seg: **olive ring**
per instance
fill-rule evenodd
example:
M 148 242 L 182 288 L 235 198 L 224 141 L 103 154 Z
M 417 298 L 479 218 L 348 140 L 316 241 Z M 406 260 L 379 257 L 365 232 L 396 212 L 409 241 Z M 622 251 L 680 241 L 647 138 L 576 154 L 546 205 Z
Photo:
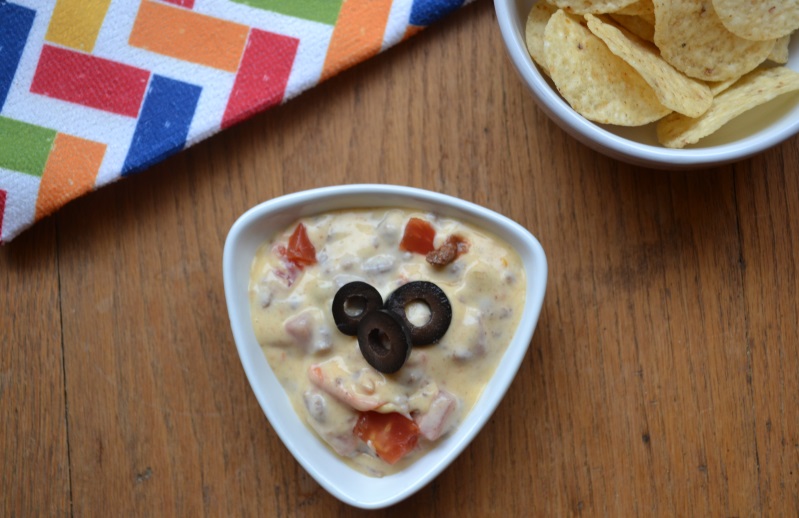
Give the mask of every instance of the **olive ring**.
M 416 346 L 427 345 L 438 342 L 446 332 L 452 320 L 452 307 L 445 293 L 436 284 L 426 281 L 414 281 L 405 284 L 393 292 L 386 301 L 385 308 L 398 315 L 410 332 L 412 344 Z M 430 318 L 424 325 L 416 326 L 408 319 L 406 308 L 412 303 L 417 301 L 426 304 L 430 310 Z
M 341 332 L 349 336 L 356 336 L 358 332 L 358 327 L 361 320 L 371 312 L 383 307 L 383 301 L 379 291 L 366 282 L 354 281 L 342 286 L 335 295 L 332 304 L 332 314 L 337 327 Z M 353 314 L 352 309 L 358 310 Z
M 411 348 L 411 339 L 409 330 L 397 315 L 384 309 L 378 309 L 367 314 L 362 318 L 358 328 L 358 341 L 361 352 L 368 363 L 377 370 L 383 373 L 390 374 L 398 371 L 410 356 Z

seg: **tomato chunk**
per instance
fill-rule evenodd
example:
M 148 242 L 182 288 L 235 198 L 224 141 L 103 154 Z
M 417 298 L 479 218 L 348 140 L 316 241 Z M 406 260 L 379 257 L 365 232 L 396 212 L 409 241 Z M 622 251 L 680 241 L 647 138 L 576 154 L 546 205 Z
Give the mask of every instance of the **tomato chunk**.
M 414 449 L 418 441 L 420 433 L 418 426 L 415 422 L 398 413 L 383 413 L 368 411 L 360 414 L 353 431 L 355 435 L 365 442 L 370 443 L 380 458 L 390 464 L 395 463 Z
M 303 223 L 299 223 L 289 239 L 286 255 L 287 259 L 301 269 L 305 267 L 316 263 L 316 251 L 307 234 L 306 228 Z
M 425 255 L 434 250 L 435 229 L 430 223 L 422 219 L 414 217 L 410 219 L 406 225 L 402 239 L 399 246 L 401 250 L 417 253 Z

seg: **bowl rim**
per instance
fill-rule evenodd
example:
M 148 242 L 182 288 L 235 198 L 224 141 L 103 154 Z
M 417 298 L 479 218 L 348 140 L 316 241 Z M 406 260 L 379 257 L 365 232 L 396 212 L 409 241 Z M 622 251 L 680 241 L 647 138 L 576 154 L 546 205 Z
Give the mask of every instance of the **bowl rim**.
M 352 184 L 317 188 L 276 197 L 250 208 L 234 222 L 226 239 L 223 252 L 223 281 L 230 325 L 243 369 L 262 410 L 285 446 L 304 469 L 330 494 L 349 505 L 366 509 L 377 509 L 392 505 L 412 495 L 433 480 L 466 448 L 492 415 L 516 376 L 528 349 L 542 309 L 548 270 L 545 253 L 539 242 L 528 230 L 509 218 L 476 204 L 441 193 L 405 186 L 381 184 Z M 498 234 L 517 248 L 525 268 L 527 280 L 527 295 L 519 326 L 488 385 L 456 431 L 400 473 L 380 478 L 368 477 L 349 467 L 325 446 L 301 421 L 282 390 L 276 398 L 266 390 L 275 387 L 269 377 L 275 378 L 271 370 L 263 371 L 266 360 L 254 336 L 250 322 L 249 300 L 244 277 L 249 280 L 249 269 L 254 253 L 251 241 L 260 234 L 259 244 L 273 232 L 283 228 L 300 217 L 328 211 L 332 203 L 342 209 L 364 207 L 403 207 L 432 210 L 447 216 L 460 217 Z M 306 435 L 302 441 L 297 437 L 303 429 Z M 306 443 L 308 434 L 313 438 L 313 444 Z M 351 206 L 353 200 L 362 201 L 360 205 Z M 285 416 L 287 403 L 292 412 Z
M 533 90 L 535 99 L 551 118 L 573 136 L 590 147 L 613 157 L 640 165 L 659 166 L 670 168 L 688 168 L 719 165 L 739 160 L 761 152 L 799 133 L 799 118 L 767 128 L 755 134 L 729 143 L 702 148 L 674 149 L 635 142 L 615 134 L 588 120 L 578 113 L 552 88 L 530 57 L 522 34 L 515 24 L 511 6 L 516 4 L 518 0 L 493 0 L 498 23 L 505 48 L 515 68 L 529 88 Z M 525 21 L 521 19 L 519 27 L 523 29 Z

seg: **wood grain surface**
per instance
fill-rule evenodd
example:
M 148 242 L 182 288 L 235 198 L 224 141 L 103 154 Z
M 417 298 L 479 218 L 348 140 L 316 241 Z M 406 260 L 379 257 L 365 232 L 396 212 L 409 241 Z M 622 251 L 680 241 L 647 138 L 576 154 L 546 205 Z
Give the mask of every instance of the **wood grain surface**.
M 0 516 L 357 516 L 369 514 L 340 503 L 318 486 L 288 453 L 262 413 L 244 376 L 229 328 L 221 276 L 222 245 L 233 221 L 249 207 L 275 196 L 317 186 L 361 182 L 399 183 L 444 192 L 487 206 L 517 220 L 539 238 L 551 262 L 547 297 L 530 350 L 504 401 L 478 437 L 446 471 L 411 498 L 380 513 L 390 516 L 799 516 L 799 137 L 751 159 L 714 170 L 672 173 L 647 170 L 616 162 L 584 147 L 551 123 L 524 89 L 505 54 L 491 3 L 485 0 L 466 7 L 433 28 L 283 105 L 222 133 L 138 175 L 76 200 L 0 250 Z

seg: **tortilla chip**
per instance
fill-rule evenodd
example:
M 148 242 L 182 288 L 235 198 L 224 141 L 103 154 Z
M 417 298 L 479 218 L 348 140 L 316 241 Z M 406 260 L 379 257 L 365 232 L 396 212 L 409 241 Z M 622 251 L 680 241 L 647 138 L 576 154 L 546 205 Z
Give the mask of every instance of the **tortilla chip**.
M 572 14 L 579 14 L 592 13 L 597 14 L 614 12 L 637 1 L 635 0 L 547 0 L 552 4 Z
M 671 111 L 660 103 L 654 91 L 635 69 L 610 51 L 602 41 L 574 18 L 561 10 L 552 15 L 546 27 L 544 48 L 546 61 L 552 79 L 562 96 L 575 110 L 588 119 L 601 123 L 629 126 L 643 125 L 659 119 Z
M 605 42 L 611 52 L 633 67 L 653 89 L 660 103 L 671 110 L 693 117 L 698 117 L 710 107 L 713 99 L 709 88 L 703 83 L 689 78 L 676 70 L 661 57 L 656 47 L 612 25 L 590 14 L 585 14 L 589 30 Z
M 654 0 L 656 22 L 655 27 L 655 42 L 663 57 L 673 66 L 689 76 L 707 81 L 721 81 L 742 75 L 752 70 L 765 60 L 773 47 L 773 41 L 753 41 L 741 38 L 727 30 L 717 15 L 710 0 Z
M 650 24 L 654 26 L 655 22 L 655 17 L 653 0 L 639 0 L 629 5 L 614 12 L 616 14 L 630 16 L 638 16 L 642 18 Z
M 697 142 L 702 138 L 713 133 L 733 118 L 780 95 L 794 91 L 799 91 L 799 73 L 785 67 L 776 67 L 769 69 L 759 69 L 748 74 L 715 98 L 711 107 L 706 113 L 697 118 L 691 118 L 678 114 L 672 114 L 666 117 L 657 124 L 658 139 L 662 145 L 672 148 L 680 148 Z
M 724 81 L 712 82 L 706 83 L 710 89 L 711 93 L 714 97 L 730 87 L 732 85 L 740 79 L 739 77 L 735 77 Z
M 788 35 L 799 28 L 799 3 L 795 0 L 712 0 L 713 6 L 725 27 L 739 37 L 751 40 L 768 41 Z
M 528 51 L 533 59 L 548 76 L 549 72 L 544 57 L 544 34 L 546 26 L 550 18 L 555 13 L 556 8 L 543 0 L 539 0 L 532 8 L 528 16 L 525 28 L 525 40 Z
M 614 22 L 640 38 L 651 43 L 654 43 L 654 25 L 648 22 L 640 16 L 614 13 L 609 15 Z
M 789 54 L 789 48 L 791 35 L 787 35 L 777 39 L 774 44 L 774 46 L 768 56 L 768 59 L 773 62 L 779 64 L 785 64 L 788 62 Z

